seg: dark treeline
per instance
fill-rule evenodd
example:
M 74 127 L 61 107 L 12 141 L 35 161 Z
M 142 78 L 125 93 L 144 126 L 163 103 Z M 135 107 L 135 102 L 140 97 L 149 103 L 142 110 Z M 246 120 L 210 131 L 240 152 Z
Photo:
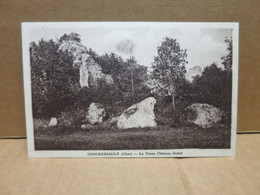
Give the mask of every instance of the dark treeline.
M 224 68 L 220 68 L 214 63 L 204 68 L 201 76 L 196 76 L 191 83 L 185 77 L 187 60 L 186 60 L 188 51 L 182 49 L 176 39 L 165 38 L 160 46 L 158 46 L 158 54 L 154 59 L 151 74 L 148 74 L 147 67 L 140 65 L 133 56 L 129 60 L 124 60 L 119 56 L 114 53 L 99 55 L 89 47 L 85 52 L 92 57 L 93 60 L 102 67 L 104 73 L 112 76 L 114 83 L 108 84 L 101 80 L 97 86 L 93 86 L 81 88 L 79 82 L 79 67 L 73 66 L 74 57 L 69 51 L 59 50 L 60 44 L 64 41 L 75 41 L 79 44 L 81 44 L 80 36 L 75 33 L 62 36 L 58 41 L 48 40 L 41 40 L 37 43 L 33 42 L 30 45 L 30 52 L 33 112 L 34 118 L 49 118 L 53 116 L 57 116 L 62 112 L 86 111 L 91 102 L 96 102 L 100 103 L 104 106 L 111 117 L 118 114 L 128 107 L 150 96 L 155 96 L 157 100 L 156 111 L 157 120 L 164 124 L 184 125 L 186 119 L 185 112 L 185 108 L 193 103 L 207 103 L 223 110 L 226 114 L 226 122 L 230 124 L 231 112 L 232 74 L 232 39 L 226 39 L 228 55 L 222 57 Z M 154 86 L 157 86 L 157 90 L 153 91 L 148 86 L 148 82 L 152 82 Z

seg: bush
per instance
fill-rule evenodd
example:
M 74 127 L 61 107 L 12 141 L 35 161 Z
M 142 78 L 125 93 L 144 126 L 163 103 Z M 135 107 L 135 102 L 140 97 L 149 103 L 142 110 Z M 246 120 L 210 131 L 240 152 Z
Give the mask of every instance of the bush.
M 195 126 L 191 121 L 193 121 L 196 117 L 197 116 L 196 112 L 191 109 L 182 107 L 176 107 L 176 108 L 173 115 L 173 127 Z
M 172 108 L 171 97 L 169 96 L 164 97 L 158 96 L 156 95 L 155 97 L 157 101 L 155 105 L 155 109 L 154 110 L 156 118 L 156 121 L 158 125 L 172 125 L 173 123 L 173 113 Z
M 165 125 L 173 127 L 193 126 L 190 121 L 196 118 L 196 112 L 188 108 L 189 104 L 189 102 L 185 101 L 181 101 L 181 99 L 177 98 L 176 100 L 176 104 L 174 109 L 173 111 L 172 102 L 172 97 L 170 96 L 156 96 L 157 102 L 155 108 L 156 122 L 157 120 L 158 125 Z
M 87 112 L 87 108 L 80 108 L 76 103 L 75 105 L 69 106 L 60 113 L 58 117 L 58 125 L 61 126 L 79 126 L 83 123 L 84 123 L 86 116 Z

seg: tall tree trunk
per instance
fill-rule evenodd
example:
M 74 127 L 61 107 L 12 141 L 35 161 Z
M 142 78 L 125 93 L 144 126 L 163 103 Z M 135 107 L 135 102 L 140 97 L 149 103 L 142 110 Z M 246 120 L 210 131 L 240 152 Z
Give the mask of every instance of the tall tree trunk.
M 135 94 L 134 82 L 133 75 L 133 64 L 131 64 L 131 80 L 132 94 L 132 101 L 134 105 L 135 100 L 135 96 L 134 98 Z
M 170 91 L 172 98 L 172 102 L 173 112 L 175 109 L 175 87 L 176 86 L 172 85 L 171 84 Z
M 175 109 L 175 93 L 172 93 L 172 102 L 173 112 Z
M 131 83 L 133 95 L 135 93 L 134 84 L 133 75 L 133 71 L 131 69 Z
M 175 95 L 176 95 L 175 91 L 175 87 L 173 86 L 171 86 L 171 90 L 172 102 L 172 117 L 173 115 L 172 120 L 172 124 L 175 124 L 176 120 L 175 105 Z

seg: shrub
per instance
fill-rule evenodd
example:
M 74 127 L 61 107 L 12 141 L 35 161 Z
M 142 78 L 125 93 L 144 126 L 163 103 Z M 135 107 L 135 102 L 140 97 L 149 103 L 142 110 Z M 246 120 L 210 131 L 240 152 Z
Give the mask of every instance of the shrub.
M 80 108 L 79 105 L 76 104 L 74 105 L 69 106 L 61 112 L 60 113 L 58 117 L 58 125 L 61 126 L 79 126 L 83 123 L 84 123 L 86 117 L 87 109 L 88 108 Z

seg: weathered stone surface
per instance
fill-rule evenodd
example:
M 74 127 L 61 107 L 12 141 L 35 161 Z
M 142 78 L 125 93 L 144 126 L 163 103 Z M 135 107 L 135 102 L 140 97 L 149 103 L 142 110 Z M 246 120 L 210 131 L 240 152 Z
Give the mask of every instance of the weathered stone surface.
M 85 54 L 82 54 L 82 58 L 81 59 L 82 61 L 80 67 L 80 78 L 79 82 L 81 87 L 89 87 L 89 73 L 88 68 L 86 63 L 87 59 L 88 61 L 89 55 Z
M 195 103 L 190 106 L 189 109 L 192 109 L 196 114 L 195 120 L 189 121 L 203 128 L 206 128 L 214 126 L 215 124 L 221 120 L 224 114 L 224 112 L 220 110 L 220 109 L 208 104 Z
M 104 108 L 101 104 L 97 103 L 91 103 L 90 105 L 86 116 L 86 120 L 92 125 L 98 124 L 102 122 L 103 122 L 107 115 L 106 116 L 106 112 Z
M 91 57 L 87 58 L 88 57 L 83 57 L 82 60 L 82 64 L 80 68 L 80 83 L 81 87 L 98 86 L 98 81 L 102 80 L 106 82 L 108 84 L 113 84 L 113 79 L 111 75 L 109 75 L 103 74 L 101 66 L 94 61 Z M 84 54 L 83 56 L 87 55 L 88 54 Z
M 67 40 L 68 41 L 63 41 L 60 45 L 60 50 L 67 51 L 68 51 L 72 54 L 73 58 L 73 66 L 79 68 L 79 72 L 80 76 L 79 82 L 81 87 L 90 87 L 90 85 L 95 86 L 97 86 L 99 80 L 103 80 L 104 81 L 108 84 L 112 84 L 113 83 L 113 79 L 111 75 L 104 74 L 102 71 L 102 67 L 92 59 L 92 57 L 88 54 L 87 53 L 87 48 L 77 41 Z
M 89 124 L 82 124 L 81 127 L 81 129 L 86 130 L 84 129 L 88 129 L 94 126 L 91 125 Z
M 150 97 L 138 103 L 133 105 L 126 110 L 118 117 L 117 122 L 117 127 L 123 129 L 134 128 L 153 127 L 157 126 L 157 124 L 155 120 L 154 107 L 156 100 L 154 97 Z
M 49 123 L 49 127 L 56 126 L 58 123 L 57 118 L 53 117 L 52 117 Z
M 111 118 L 110 123 L 113 124 L 117 123 L 119 116 Z

